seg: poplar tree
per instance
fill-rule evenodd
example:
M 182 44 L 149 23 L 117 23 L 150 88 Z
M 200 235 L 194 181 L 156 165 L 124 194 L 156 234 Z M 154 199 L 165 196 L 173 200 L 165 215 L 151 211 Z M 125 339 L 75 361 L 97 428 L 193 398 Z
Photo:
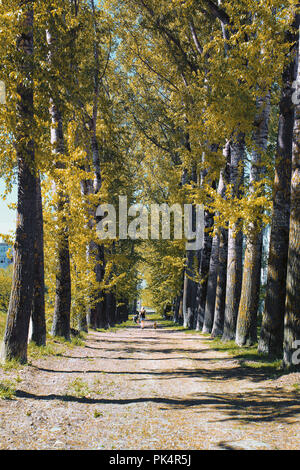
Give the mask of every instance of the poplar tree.
M 17 226 L 14 247 L 14 267 L 12 287 L 7 317 L 7 323 L 4 338 L 3 359 L 15 359 L 21 362 L 27 362 L 27 346 L 29 325 L 33 299 L 34 287 L 34 259 L 33 255 L 36 237 L 36 225 L 37 191 L 34 138 L 35 130 L 33 96 L 34 92 L 33 85 L 33 60 L 34 50 L 33 25 L 34 17 L 33 8 L 35 3 L 31 0 L 21 0 L 15 4 L 19 11 L 16 27 L 15 52 L 15 63 L 16 71 L 19 75 L 18 83 L 16 88 L 17 104 L 15 119 L 14 139 L 15 143 L 18 172 Z

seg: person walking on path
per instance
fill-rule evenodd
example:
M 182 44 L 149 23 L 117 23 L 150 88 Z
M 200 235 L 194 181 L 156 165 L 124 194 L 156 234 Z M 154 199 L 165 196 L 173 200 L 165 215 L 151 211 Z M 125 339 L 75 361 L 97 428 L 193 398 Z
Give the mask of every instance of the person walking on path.
M 139 313 L 137 310 L 136 313 L 133 318 L 134 323 L 137 324 L 138 324 L 139 320 Z
M 144 321 L 146 317 L 146 312 L 144 308 L 145 307 L 142 307 L 140 313 L 140 319 L 141 327 L 143 330 L 144 326 Z

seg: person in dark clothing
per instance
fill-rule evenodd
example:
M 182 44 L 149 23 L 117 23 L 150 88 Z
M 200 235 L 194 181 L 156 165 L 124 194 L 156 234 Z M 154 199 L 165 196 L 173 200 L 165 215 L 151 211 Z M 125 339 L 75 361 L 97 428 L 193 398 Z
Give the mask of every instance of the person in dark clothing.
M 136 323 L 137 325 L 139 318 L 139 314 L 137 311 L 133 318 L 134 323 Z

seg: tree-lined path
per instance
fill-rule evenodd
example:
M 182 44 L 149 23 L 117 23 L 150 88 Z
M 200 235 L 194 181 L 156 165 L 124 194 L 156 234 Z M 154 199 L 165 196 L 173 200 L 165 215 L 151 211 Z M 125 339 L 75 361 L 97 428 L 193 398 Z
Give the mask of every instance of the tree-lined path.
M 213 350 L 210 346 L 211 338 L 165 328 L 153 329 L 153 322 L 147 320 L 145 329 L 134 326 L 112 332 L 90 332 L 84 346 L 65 348 L 60 356 L 47 356 L 32 360 L 31 364 L 17 371 L 0 371 L 1 379 L 15 378 L 18 374 L 16 397 L 12 400 L 0 400 L 0 411 L 1 449 L 7 449 L 298 449 L 300 445 L 300 412 L 299 391 L 292 385 L 300 380 L 298 373 L 270 380 L 261 368 L 242 367 L 237 359 L 232 359 L 226 352 Z
M 6 270 L 6 255 L 0 261 L 0 448 L 18 449 L 299 449 L 300 323 L 300 0 L 29 0 L 8 0 L 0 3 L 0 221 L 2 203 L 15 189 L 16 232 L 0 234 L 14 267 Z M 155 330 L 149 318 L 144 331 L 129 320 L 141 306 L 149 306 L 162 327 Z

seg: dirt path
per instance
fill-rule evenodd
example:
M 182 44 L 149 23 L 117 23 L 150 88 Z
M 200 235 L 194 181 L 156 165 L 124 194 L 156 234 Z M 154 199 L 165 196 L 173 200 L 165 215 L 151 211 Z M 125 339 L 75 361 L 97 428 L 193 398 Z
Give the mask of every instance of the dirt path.
M 144 330 L 134 327 L 114 333 L 90 333 L 85 346 L 71 349 L 61 357 L 51 356 L 36 360 L 19 372 L 20 380 L 16 400 L 0 400 L 0 449 L 226 449 L 300 449 L 300 395 L 293 387 L 283 386 L 279 381 L 267 381 L 259 370 L 242 368 L 236 360 L 229 359 L 225 353 L 212 351 L 209 346 L 209 339 L 164 329 L 153 330 L 151 322 L 147 322 Z M 0 371 L 0 380 L 8 377 L 13 373 Z

